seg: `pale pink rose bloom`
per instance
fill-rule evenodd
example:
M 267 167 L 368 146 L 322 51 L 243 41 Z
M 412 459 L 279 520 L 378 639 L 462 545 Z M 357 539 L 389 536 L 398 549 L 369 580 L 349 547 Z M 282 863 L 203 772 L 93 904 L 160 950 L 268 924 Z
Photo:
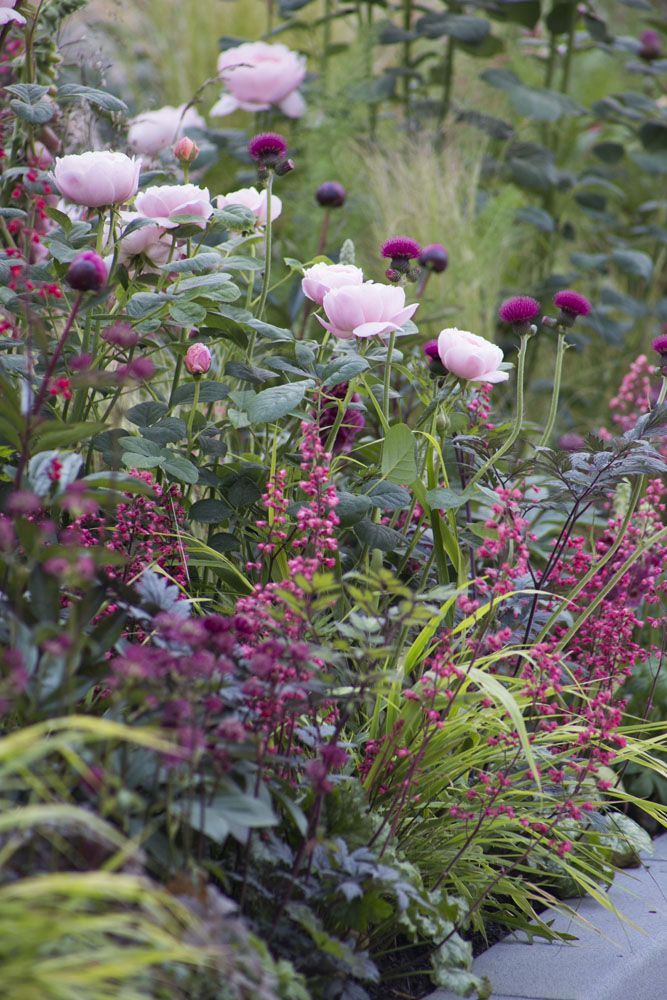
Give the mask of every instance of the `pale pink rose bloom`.
M 134 230 L 118 241 L 118 259 L 124 263 L 141 254 L 145 256 L 154 264 L 158 266 L 167 262 L 172 251 L 173 238 L 167 236 L 165 227 L 151 221 L 150 225 L 144 225 Z M 124 212 L 120 213 L 121 232 L 126 229 L 133 221 L 145 218 L 137 212 Z
M 207 373 L 210 369 L 211 365 L 211 353 L 208 347 L 201 343 L 193 343 L 187 350 L 185 356 L 185 366 L 190 374 L 199 375 Z
M 91 151 L 76 155 L 68 155 L 56 159 L 54 170 L 55 182 L 62 196 L 77 204 L 92 208 L 97 208 L 126 203 L 137 192 L 141 165 L 141 160 L 129 157 L 121 152 L 97 151 Z
M 205 121 L 197 111 L 191 107 L 184 111 L 185 104 L 178 107 L 166 106 L 156 110 L 144 112 L 129 121 L 128 144 L 138 153 L 154 156 L 172 145 L 191 128 L 205 128 Z
M 323 327 L 340 339 L 363 338 L 382 335 L 397 330 L 410 319 L 418 307 L 418 303 L 405 306 L 405 293 L 402 287 L 367 281 L 358 285 L 346 285 L 327 292 L 323 299 L 323 306 L 327 319 L 316 317 Z
M 305 269 L 302 281 L 302 290 L 305 297 L 321 306 L 325 295 L 331 290 L 344 286 L 360 286 L 363 282 L 363 271 L 354 265 L 328 264 L 322 262 Z
M 16 6 L 17 0 L 0 0 L 0 27 L 1 27 L 13 22 L 19 25 L 24 25 L 26 21 L 25 17 L 21 14 L 12 9 Z
M 292 118 L 301 117 L 305 110 L 305 103 L 298 89 L 306 76 L 306 59 L 281 44 L 269 44 L 262 41 L 243 44 L 224 51 L 218 59 L 218 72 L 227 90 L 210 111 L 213 116 L 223 116 L 240 109 L 250 111 L 268 110 L 272 105 L 277 105 L 285 115 Z
M 154 219 L 166 228 L 175 228 L 179 223 L 175 216 L 195 216 L 200 220 L 196 223 L 203 229 L 213 210 L 208 189 L 192 184 L 153 186 L 139 193 L 135 200 L 136 211 L 143 217 Z
M 439 357 L 442 364 L 449 372 L 462 379 L 479 382 L 498 383 L 508 380 L 510 373 L 499 368 L 504 356 L 502 351 L 498 346 L 483 338 L 470 332 L 453 328 L 447 328 L 440 332 L 437 340 Z
M 251 210 L 255 215 L 259 225 L 265 225 L 267 221 L 267 193 L 265 189 L 258 191 L 255 187 L 241 189 L 224 195 L 218 196 L 216 204 L 220 210 L 228 205 L 240 205 Z M 273 222 L 282 214 L 282 201 L 277 195 L 271 195 L 271 217 Z

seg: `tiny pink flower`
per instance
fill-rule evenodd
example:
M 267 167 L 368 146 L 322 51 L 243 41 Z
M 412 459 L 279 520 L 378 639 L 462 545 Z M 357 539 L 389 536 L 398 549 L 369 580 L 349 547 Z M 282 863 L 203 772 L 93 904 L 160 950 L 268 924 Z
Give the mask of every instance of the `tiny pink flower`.
M 441 363 L 447 370 L 459 378 L 470 381 L 498 383 L 508 380 L 509 376 L 508 372 L 499 369 L 503 359 L 503 352 L 498 346 L 483 338 L 468 331 L 450 327 L 440 332 L 438 339 L 438 351 Z
M 211 353 L 208 347 L 198 342 L 191 345 L 187 350 L 185 356 L 185 366 L 189 373 L 195 375 L 201 375 L 206 373 L 210 370 L 211 364 Z

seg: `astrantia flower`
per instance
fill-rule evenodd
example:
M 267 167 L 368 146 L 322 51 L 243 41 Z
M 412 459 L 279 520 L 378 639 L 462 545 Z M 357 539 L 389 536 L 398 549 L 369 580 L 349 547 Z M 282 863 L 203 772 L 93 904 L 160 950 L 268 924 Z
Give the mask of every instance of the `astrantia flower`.
M 569 452 L 577 452 L 585 449 L 586 443 L 582 435 L 575 432 L 567 432 L 558 439 L 558 446 L 561 450 Z
M 559 291 L 554 297 L 553 301 L 555 305 L 565 313 L 573 317 L 586 316 L 591 312 L 592 307 L 590 301 L 583 295 L 573 290 L 567 290 Z
M 646 61 L 650 62 L 661 57 L 662 53 L 662 42 L 659 33 L 651 29 L 647 29 L 640 34 L 639 39 L 640 43 L 639 56 Z
M 422 248 L 418 260 L 420 265 L 425 268 L 435 273 L 442 273 L 447 269 L 448 263 L 448 253 L 446 249 L 442 244 L 434 243 Z
M 504 301 L 499 310 L 499 316 L 502 322 L 514 325 L 523 325 L 528 323 L 536 317 L 540 311 L 540 304 L 533 298 L 526 296 L 514 296 Z
M 411 259 L 418 258 L 421 252 L 421 247 L 416 241 L 408 237 L 399 236 L 388 239 L 380 248 L 381 255 L 394 261 L 402 260 L 407 261 Z
M 358 435 L 365 427 L 365 419 L 363 413 L 353 405 L 346 408 L 342 421 L 332 446 L 333 454 L 346 454 L 351 451 L 355 440 Z M 335 422 L 339 412 L 337 400 L 342 400 L 346 397 L 348 386 L 346 382 L 322 392 L 322 399 L 323 405 L 320 412 L 318 424 L 321 443 L 326 446 L 329 434 Z M 353 393 L 350 400 L 351 404 L 361 404 L 361 398 L 358 393 Z
M 438 339 L 438 351 L 441 363 L 447 370 L 459 378 L 471 381 L 498 383 L 505 381 L 509 378 L 508 372 L 499 369 L 503 359 L 503 352 L 498 346 L 483 338 L 470 332 L 456 328 L 447 328 L 440 333 Z
M 327 320 L 316 317 L 323 327 L 340 339 L 349 339 L 356 337 L 365 338 L 373 336 L 380 336 L 399 329 L 410 319 L 418 307 L 418 303 L 405 306 L 405 292 L 403 288 L 367 281 L 359 285 L 348 285 L 331 290 L 324 296 L 323 305 Z
M 288 146 L 287 142 L 283 136 L 278 133 L 270 132 L 258 134 L 251 139 L 248 144 L 248 151 L 251 158 L 261 163 L 269 165 L 275 163 L 286 154 Z
M 655 338 L 652 342 L 652 347 L 663 359 L 667 357 L 667 333 L 664 333 Z
M 306 76 L 306 59 L 281 44 L 271 44 L 263 42 L 250 42 L 224 50 L 218 60 L 218 72 L 228 92 L 223 94 L 211 110 L 213 116 L 224 116 L 239 109 L 255 112 L 269 109 L 272 105 L 277 107 L 287 116 L 293 118 L 301 117 L 305 110 L 305 103 L 298 89 Z

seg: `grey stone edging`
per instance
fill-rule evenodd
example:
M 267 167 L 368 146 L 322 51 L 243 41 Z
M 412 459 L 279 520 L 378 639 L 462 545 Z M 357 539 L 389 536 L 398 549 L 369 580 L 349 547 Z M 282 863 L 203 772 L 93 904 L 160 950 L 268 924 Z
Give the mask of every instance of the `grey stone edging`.
M 548 911 L 542 916 L 552 921 L 555 929 L 576 935 L 578 941 L 563 943 L 542 942 L 531 944 L 512 934 L 476 958 L 473 967 L 476 974 L 488 976 L 493 986 L 492 1000 L 667 1000 L 667 833 L 654 840 L 654 854 L 644 860 L 642 868 L 622 870 L 616 877 L 607 895 L 626 920 L 622 920 L 589 897 L 570 901 L 570 905 L 586 923 L 555 911 Z M 444 990 L 437 990 L 425 1000 L 457 1000 L 454 994 Z

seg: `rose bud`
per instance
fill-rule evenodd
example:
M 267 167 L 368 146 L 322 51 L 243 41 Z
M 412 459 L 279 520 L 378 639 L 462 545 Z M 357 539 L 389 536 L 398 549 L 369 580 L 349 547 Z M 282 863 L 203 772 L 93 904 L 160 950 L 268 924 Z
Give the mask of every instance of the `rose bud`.
M 185 356 L 185 366 L 188 372 L 193 375 L 201 375 L 206 373 L 210 370 L 211 364 L 211 353 L 208 347 L 201 343 L 193 343 L 187 350 Z
M 194 141 L 187 136 L 183 136 L 175 145 L 173 150 L 175 158 L 180 162 L 189 164 L 195 161 L 200 153 L 200 149 Z
M 106 284 L 108 276 L 107 269 L 104 261 L 95 251 L 84 251 L 73 259 L 67 271 L 65 279 L 72 289 L 82 292 L 88 291 L 99 292 Z

